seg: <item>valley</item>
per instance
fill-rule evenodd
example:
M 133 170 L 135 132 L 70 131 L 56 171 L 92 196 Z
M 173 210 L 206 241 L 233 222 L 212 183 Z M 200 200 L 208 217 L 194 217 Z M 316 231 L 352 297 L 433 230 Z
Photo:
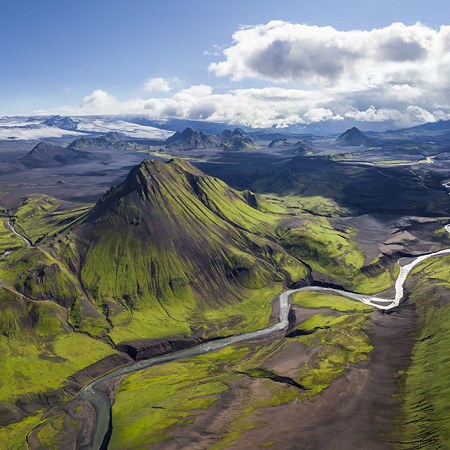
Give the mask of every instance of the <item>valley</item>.
M 0 384 L 0 441 L 7 448 L 115 448 L 196 449 L 295 448 L 300 440 L 304 448 L 374 448 L 446 448 L 448 441 L 446 414 L 448 360 L 445 355 L 449 291 L 448 271 L 450 256 L 448 168 L 445 141 L 436 136 L 433 146 L 422 142 L 418 130 L 364 135 L 356 129 L 330 138 L 299 135 L 268 136 L 239 129 L 222 129 L 213 134 L 190 127 L 178 132 L 149 130 L 151 141 L 118 133 L 50 138 L 51 143 L 15 142 L 0 145 L 0 203 L 3 212 L 0 236 L 0 340 L 3 380 Z

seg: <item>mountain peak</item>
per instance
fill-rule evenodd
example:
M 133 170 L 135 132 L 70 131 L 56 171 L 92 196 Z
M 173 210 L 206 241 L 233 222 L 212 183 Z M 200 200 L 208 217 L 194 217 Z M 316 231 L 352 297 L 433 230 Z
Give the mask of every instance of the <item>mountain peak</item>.
M 374 141 L 361 132 L 357 127 L 352 127 L 343 133 L 336 139 L 335 143 L 342 146 L 374 146 Z
M 170 149 L 181 150 L 188 150 L 203 149 L 214 148 L 218 146 L 218 141 L 217 137 L 206 134 L 200 131 L 194 129 L 190 127 L 186 127 L 182 132 L 177 132 L 172 136 L 167 139 L 165 143 Z
M 62 117 L 59 115 L 54 115 L 44 121 L 43 124 L 50 126 L 59 128 L 67 130 L 76 130 L 78 126 L 78 123 L 69 117 Z
M 288 267 L 302 270 L 301 264 L 282 249 L 271 236 L 272 221 L 258 207 L 257 197 L 251 192 L 239 193 L 217 178 L 208 176 L 186 161 L 175 158 L 167 162 L 154 159 L 144 161 L 132 169 L 125 181 L 117 187 L 113 187 L 71 231 L 75 244 L 80 250 L 81 273 L 87 290 L 91 293 L 96 303 L 106 302 L 112 312 L 109 317 L 128 339 L 133 338 L 134 332 L 128 330 L 129 321 L 123 321 L 123 311 L 137 310 L 146 312 L 149 318 L 165 316 L 185 321 L 197 316 L 203 309 L 218 307 L 228 302 L 239 301 L 247 290 L 270 286 L 289 277 Z M 137 318 L 135 324 L 148 327 L 148 321 Z

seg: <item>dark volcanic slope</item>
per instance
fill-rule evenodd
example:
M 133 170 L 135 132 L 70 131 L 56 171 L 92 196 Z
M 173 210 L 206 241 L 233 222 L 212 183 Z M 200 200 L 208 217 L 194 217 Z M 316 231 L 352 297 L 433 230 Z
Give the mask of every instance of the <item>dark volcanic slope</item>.
M 93 158 L 89 154 L 77 151 L 71 148 L 66 148 L 58 146 L 45 142 L 41 142 L 34 147 L 30 152 L 17 160 L 0 164 L 0 173 L 8 173 L 19 170 L 39 168 L 45 168 L 63 166 L 88 161 Z
M 215 136 L 205 134 L 201 131 L 194 130 L 193 128 L 188 127 L 181 132 L 177 132 L 172 136 L 167 139 L 165 143 L 170 149 L 175 150 L 186 150 L 205 149 L 216 148 L 220 143 L 219 139 Z
M 96 151 L 100 150 L 119 151 L 136 151 L 148 150 L 145 146 L 131 142 L 125 141 L 120 134 L 112 132 L 101 136 L 77 139 L 70 144 L 68 148 L 75 150 L 92 150 Z
M 371 146 L 375 145 L 375 142 L 362 133 L 358 128 L 354 127 L 347 130 L 336 139 L 335 143 L 342 146 Z
M 228 151 L 238 151 L 255 148 L 256 146 L 251 138 L 243 133 L 243 131 L 237 128 L 233 130 L 226 129 L 221 133 L 217 135 L 209 135 L 191 128 L 187 128 L 181 132 L 177 132 L 166 140 L 167 147 L 172 150 L 195 150 L 219 148 Z
M 427 170 L 406 168 L 385 168 L 332 161 L 326 158 L 297 156 L 293 158 L 271 175 L 264 175 L 250 186 L 255 192 L 277 193 L 283 195 L 302 195 L 313 196 L 318 195 L 335 200 L 340 206 L 353 208 L 355 213 L 391 213 L 443 215 L 448 214 L 450 207 L 446 190 L 442 186 L 442 177 Z
M 53 145 L 45 142 L 42 142 L 37 145 L 26 155 L 18 161 L 27 168 L 36 168 L 57 166 L 77 163 L 84 159 L 89 159 L 89 155 L 84 154 L 73 149 Z
M 221 133 L 220 138 L 222 142 L 220 146 L 223 150 L 234 151 L 239 151 L 243 150 L 256 148 L 256 146 L 251 138 L 243 133 L 243 131 L 237 128 L 232 131 L 230 130 L 225 130 Z

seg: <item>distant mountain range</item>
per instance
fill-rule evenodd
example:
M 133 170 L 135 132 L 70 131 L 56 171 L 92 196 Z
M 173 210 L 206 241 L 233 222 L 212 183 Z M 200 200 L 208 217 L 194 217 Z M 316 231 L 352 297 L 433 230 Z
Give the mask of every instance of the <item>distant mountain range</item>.
M 124 140 L 120 134 L 112 132 L 101 136 L 81 138 L 74 140 L 68 147 L 68 149 L 77 150 L 85 150 L 98 151 L 105 150 L 112 151 L 110 150 L 119 151 L 148 151 L 148 147 L 137 143 Z
M 219 139 L 218 148 L 222 143 L 224 149 L 238 150 L 245 148 L 251 148 L 252 143 L 239 137 L 229 144 L 221 138 L 221 133 L 230 131 L 230 124 L 210 122 L 202 120 L 174 119 L 151 119 L 147 117 L 130 115 L 122 116 L 56 116 L 0 116 L 0 141 L 59 139 L 69 140 L 74 138 L 93 137 L 113 132 L 118 133 L 125 139 L 144 140 L 150 144 L 162 143 L 176 132 L 180 133 L 189 128 Z M 262 129 L 254 129 L 244 126 L 234 128 L 253 141 L 301 140 L 327 136 L 331 137 L 339 135 L 344 128 L 364 130 L 360 133 L 368 133 L 367 138 L 394 139 L 401 139 L 414 136 L 424 140 L 436 137 L 441 141 L 444 135 L 450 134 L 450 121 L 444 120 L 403 129 L 395 129 L 391 123 L 367 123 L 348 120 L 323 122 L 307 125 L 301 124 L 289 126 L 281 129 L 272 128 Z M 188 147 L 199 148 L 205 143 L 209 146 L 212 142 L 207 143 L 203 137 L 196 143 L 182 144 Z
M 172 150 L 188 150 L 211 149 L 220 149 L 230 151 L 238 151 L 242 150 L 253 149 L 257 147 L 253 141 L 249 136 L 245 135 L 243 131 L 237 128 L 233 130 L 226 129 L 216 135 L 209 135 L 201 131 L 189 127 L 180 132 L 176 132 L 174 135 L 167 139 L 165 143 L 168 148 Z
M 111 132 L 115 132 L 128 139 L 137 139 L 156 140 L 163 141 L 174 133 L 161 127 L 143 126 L 118 117 L 104 116 L 90 116 L 76 117 L 58 116 L 44 117 L 0 116 L 0 141 L 31 140 L 54 139 L 72 139 L 78 137 L 101 135 Z
M 55 167 L 76 164 L 94 159 L 96 157 L 90 152 L 105 151 L 115 151 L 119 152 L 130 151 L 140 151 L 144 152 L 150 150 L 147 146 L 124 140 L 118 133 L 109 133 L 102 136 L 76 139 L 72 143 L 65 147 L 46 142 L 41 142 L 35 146 L 32 150 L 22 157 L 12 161 L 0 163 L 0 173 L 9 173 L 13 171 L 38 168 Z

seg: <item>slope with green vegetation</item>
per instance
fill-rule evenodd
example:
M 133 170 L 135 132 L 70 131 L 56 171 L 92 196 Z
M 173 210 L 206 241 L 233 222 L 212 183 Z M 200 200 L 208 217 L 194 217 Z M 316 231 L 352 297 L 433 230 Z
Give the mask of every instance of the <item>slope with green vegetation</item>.
M 332 309 L 329 313 L 315 314 L 305 321 L 299 324 L 297 329 L 305 332 L 285 339 L 230 347 L 212 353 L 143 370 L 129 376 L 120 385 L 113 407 L 113 433 L 109 448 L 138 448 L 179 438 L 179 442 L 184 442 L 182 436 L 195 435 L 196 420 L 206 420 L 215 424 L 209 431 L 209 448 L 226 448 L 245 431 L 260 426 L 259 412 L 263 409 L 304 400 L 323 391 L 352 364 L 366 360 L 372 348 L 365 332 L 368 325 L 368 316 L 374 309 L 339 296 L 318 294 L 312 300 L 308 294 L 300 293 L 294 296 L 293 303 L 303 304 L 308 299 L 309 307 Z M 273 363 L 281 357 L 297 359 L 293 352 L 293 348 L 310 356 L 299 363 L 292 378 Z M 215 427 L 226 428 L 227 432 L 221 435 L 214 432 Z M 221 410 L 223 418 L 218 419 L 215 411 L 216 403 Z M 337 316 L 332 310 L 346 311 Z M 238 405 L 231 400 L 238 395 Z M 259 389 L 251 389 L 256 382 Z
M 393 286 L 395 275 L 393 267 L 392 271 L 378 260 L 372 261 L 368 266 L 365 262 L 365 256 L 354 240 L 355 230 L 349 227 L 335 227 L 329 218 L 309 215 L 288 219 L 280 222 L 278 233 L 281 243 L 292 255 L 305 262 L 316 272 L 325 276 L 327 280 L 340 284 L 350 289 L 363 293 L 378 293 Z
M 402 414 L 395 438 L 397 448 L 404 450 L 408 449 L 422 449 L 426 450 L 445 449 L 450 448 L 450 423 L 448 415 L 450 398 L 449 378 L 450 368 L 449 348 L 450 342 L 450 281 L 449 277 L 450 263 L 450 256 L 437 259 L 431 259 L 422 264 L 415 270 L 414 289 L 411 296 L 416 305 L 417 328 L 415 343 L 410 364 L 408 368 L 399 374 L 401 378 L 400 388 L 400 398 L 402 402 Z
M 32 195 L 24 199 L 22 203 L 14 214 L 14 219 L 15 227 L 33 243 L 60 233 L 69 227 L 74 225 L 85 213 L 91 209 L 92 205 L 80 205 L 67 207 L 60 200 L 43 194 Z
M 146 161 L 132 171 L 124 183 L 108 192 L 94 208 L 67 205 L 47 196 L 32 196 L 25 200 L 14 216 L 17 229 L 31 240 L 34 246 L 18 250 L 0 260 L 0 343 L 3 374 L 0 392 L 3 425 L 11 423 L 6 431 L 13 433 L 25 423 L 35 422 L 23 417 L 73 396 L 63 389 L 68 377 L 115 352 L 112 344 L 128 340 L 178 335 L 211 336 L 235 333 L 267 326 L 271 313 L 271 300 L 283 287 L 283 283 L 300 280 L 306 276 L 306 268 L 275 242 L 274 232 L 279 216 L 262 201 L 258 204 L 253 194 L 233 191 L 221 181 L 205 175 L 189 164 L 177 161 L 167 163 Z M 5 232 L 1 241 L 8 246 L 13 237 Z
M 23 246 L 24 244 L 22 240 L 12 232 L 8 225 L 9 217 L 0 217 L 0 255 L 8 251 L 12 251 L 17 249 Z
M 174 160 L 169 162 L 145 161 L 133 169 L 123 183 L 109 190 L 92 209 L 84 205 L 71 208 L 50 197 L 32 196 L 23 203 L 15 215 L 17 228 L 36 245 L 17 251 L 0 261 L 0 343 L 10 349 L 5 364 L 4 405 L 0 405 L 14 424 L 0 431 L 14 435 L 27 424 L 36 424 L 37 419 L 27 418 L 19 405 L 23 398 L 40 399 L 27 413 L 36 415 L 37 408 L 45 406 L 51 390 L 59 401 L 70 397 L 62 388 L 66 379 L 90 364 L 115 353 L 114 346 L 120 343 L 145 343 L 151 346 L 155 340 L 177 336 L 205 338 L 239 333 L 268 326 L 272 312 L 271 301 L 287 284 L 304 282 L 308 272 L 303 260 L 317 273 L 321 272 L 340 282 L 348 278 L 352 287 L 374 292 L 392 282 L 391 274 L 380 266 L 369 272 L 363 272 L 364 256 L 352 240 L 354 230 L 335 227 L 331 219 L 347 212 L 334 201 L 321 197 L 297 197 L 255 196 L 251 191 L 237 192 L 218 179 L 206 175 L 187 162 Z M 368 310 L 345 304 L 341 298 L 315 296 L 318 305 L 333 311 L 315 314 L 287 341 L 258 347 L 256 354 L 246 351 L 248 363 L 236 365 L 234 376 L 259 380 L 269 387 L 269 397 L 251 402 L 233 427 L 236 436 L 249 414 L 260 407 L 287 402 L 322 391 L 351 364 L 365 359 L 371 350 L 365 332 Z M 205 409 L 227 389 L 230 374 L 220 372 L 234 358 L 224 349 L 216 365 L 208 356 L 196 358 L 191 364 L 208 364 L 185 371 L 175 365 L 184 375 L 175 387 L 185 389 L 185 397 L 178 399 L 176 391 L 168 392 L 182 408 L 161 418 L 162 426 L 191 416 L 191 404 Z M 283 375 L 263 364 L 274 352 L 285 351 L 291 341 L 314 349 L 315 359 L 297 369 L 292 381 L 305 387 L 301 392 L 293 386 L 273 390 L 273 379 Z M 58 419 L 58 425 L 50 421 L 38 428 L 41 442 L 63 432 L 65 422 Z M 157 439 L 167 435 L 166 430 L 155 427 Z M 211 376 L 211 383 L 198 387 L 203 376 Z M 140 392 L 142 386 L 133 382 L 128 390 Z M 27 347 L 30 353 L 27 361 L 22 357 Z M 14 395 L 5 395 L 8 385 Z
M 219 180 L 205 175 L 189 163 L 177 161 L 166 163 L 154 160 L 145 162 L 133 169 L 124 183 L 108 192 L 79 226 L 74 229 L 61 243 L 55 243 L 54 251 L 67 259 L 72 270 L 78 273 L 86 293 L 94 304 L 101 309 L 112 326 L 110 335 L 114 342 L 146 337 L 160 337 L 177 334 L 208 333 L 209 317 L 213 317 L 214 328 L 228 327 L 236 332 L 257 328 L 267 323 L 270 315 L 270 308 L 266 299 L 280 289 L 283 280 L 298 281 L 306 276 L 306 268 L 275 242 L 274 233 L 278 217 L 258 207 L 250 206 L 243 194 L 233 190 Z M 252 306 L 258 303 L 260 297 L 260 307 L 255 310 Z

